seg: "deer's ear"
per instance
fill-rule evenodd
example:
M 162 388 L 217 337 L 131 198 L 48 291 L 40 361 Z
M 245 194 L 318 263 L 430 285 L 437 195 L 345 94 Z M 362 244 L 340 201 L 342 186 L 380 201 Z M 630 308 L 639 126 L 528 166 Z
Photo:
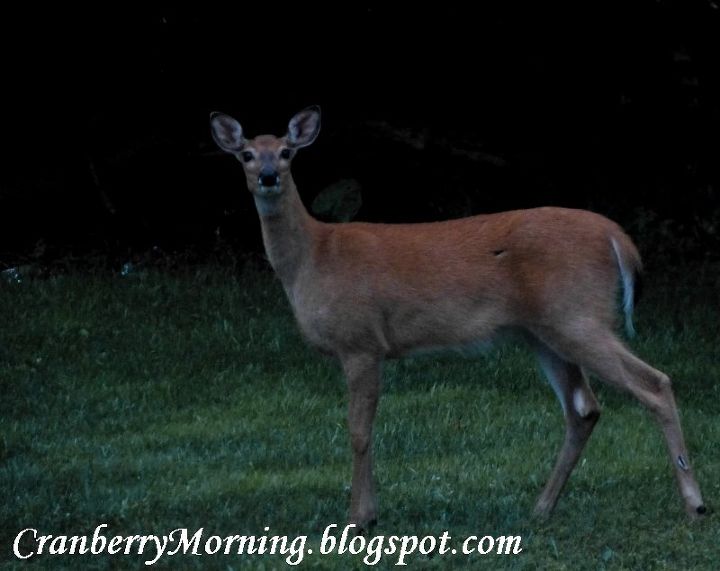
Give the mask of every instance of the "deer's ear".
M 231 154 L 235 154 L 241 151 L 245 144 L 242 127 L 238 121 L 228 115 L 216 112 L 213 112 L 210 116 L 210 123 L 212 135 L 217 145 L 223 150 Z
M 301 148 L 309 145 L 314 142 L 320 130 L 320 121 L 321 115 L 319 106 L 313 106 L 305 109 L 296 114 L 289 122 L 287 138 L 289 145 L 295 148 Z

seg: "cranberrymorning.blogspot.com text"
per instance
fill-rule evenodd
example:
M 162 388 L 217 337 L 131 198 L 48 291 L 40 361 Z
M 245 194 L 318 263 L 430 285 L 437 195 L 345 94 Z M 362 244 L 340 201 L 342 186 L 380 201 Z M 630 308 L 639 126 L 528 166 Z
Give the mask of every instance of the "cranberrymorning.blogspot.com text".
M 113 534 L 106 523 L 97 525 L 91 533 L 72 535 L 53 534 L 30 527 L 18 531 L 13 540 L 12 549 L 14 557 L 20 560 L 60 557 L 90 557 L 104 555 L 116 557 L 142 557 L 145 565 L 151 566 L 164 557 L 198 557 L 205 556 L 248 557 L 281 556 L 287 564 L 293 566 L 301 564 L 307 555 L 317 554 L 323 557 L 361 557 L 365 565 L 374 566 L 384 559 L 398 566 L 410 565 L 414 557 L 433 556 L 449 557 L 470 556 L 513 556 L 522 552 L 522 537 L 514 535 L 471 535 L 456 539 L 446 530 L 436 535 L 380 535 L 370 536 L 359 534 L 353 524 L 342 526 L 335 524 L 327 525 L 320 538 L 310 538 L 305 535 L 292 536 L 271 534 L 269 525 L 261 535 L 228 535 L 207 533 L 205 528 L 192 529 L 177 528 L 166 534 L 130 535 Z

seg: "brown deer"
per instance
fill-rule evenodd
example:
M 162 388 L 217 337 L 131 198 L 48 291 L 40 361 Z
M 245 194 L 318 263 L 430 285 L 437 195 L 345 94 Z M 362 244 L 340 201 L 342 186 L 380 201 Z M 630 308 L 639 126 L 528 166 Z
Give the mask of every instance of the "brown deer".
M 492 339 L 498 332 L 518 331 L 530 342 L 562 406 L 566 422 L 565 439 L 551 476 L 534 507 L 538 515 L 550 514 L 599 417 L 600 408 L 587 380 L 587 372 L 631 393 L 653 413 L 663 432 L 685 508 L 691 518 L 706 512 L 689 460 L 669 377 L 645 363 L 629 351 L 617 336 L 617 295 L 622 287 L 626 324 L 630 330 L 635 284 L 642 265 L 636 246 L 616 223 L 589 211 L 546 207 L 419 224 L 323 223 L 308 215 L 289 170 L 296 151 L 313 143 L 320 130 L 320 108 L 311 106 L 291 118 L 286 136 L 263 135 L 247 140 L 239 123 L 227 114 L 213 113 L 210 120 L 213 137 L 221 149 L 235 156 L 241 163 L 260 218 L 267 256 L 284 287 L 300 329 L 309 343 L 339 359 L 349 387 L 349 428 L 353 457 L 350 521 L 363 530 L 376 521 L 378 511 L 372 469 L 372 427 L 379 396 L 382 361 L 420 349 L 463 346 Z

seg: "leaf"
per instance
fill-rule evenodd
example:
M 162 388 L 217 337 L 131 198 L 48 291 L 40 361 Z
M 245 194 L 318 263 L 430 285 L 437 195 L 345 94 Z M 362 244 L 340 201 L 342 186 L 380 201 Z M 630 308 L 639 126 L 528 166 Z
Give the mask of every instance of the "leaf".
M 614 555 L 614 554 L 613 550 L 609 547 L 605 547 L 605 548 L 602 552 L 601 556 L 602 560 L 607 563 L 611 560 Z
M 362 204 L 361 185 L 356 179 L 342 179 L 325 187 L 315 198 L 312 204 L 312 211 L 317 215 L 330 220 L 338 222 L 347 222 L 353 219 L 359 210 Z

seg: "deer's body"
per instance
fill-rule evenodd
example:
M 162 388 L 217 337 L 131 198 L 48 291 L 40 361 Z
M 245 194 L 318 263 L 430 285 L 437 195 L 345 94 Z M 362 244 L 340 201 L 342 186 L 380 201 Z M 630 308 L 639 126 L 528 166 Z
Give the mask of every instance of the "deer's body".
M 481 344 L 507 329 L 520 331 L 533 347 L 564 411 L 567 435 L 552 474 L 535 507 L 539 514 L 551 512 L 599 416 L 600 409 L 586 378 L 587 371 L 632 394 L 654 414 L 663 431 L 687 512 L 693 516 L 706 512 L 692 472 L 669 379 L 633 355 L 616 336 L 618 295 L 622 289 L 626 321 L 630 325 L 635 277 L 641 268 L 640 256 L 629 237 L 611 220 L 587 211 L 558 208 L 535 208 L 426 224 L 321 223 L 310 216 L 302 204 L 289 169 L 295 151 L 313 142 L 319 130 L 319 110 L 311 107 L 292 117 L 286 137 L 261 136 L 246 141 L 239 123 L 226 115 L 212 115 L 211 123 L 216 143 L 243 162 L 249 190 L 253 193 L 260 218 L 266 252 L 287 293 L 300 329 L 310 343 L 340 359 L 349 387 L 349 425 L 353 455 L 351 520 L 363 528 L 378 516 L 372 473 L 372 426 L 380 391 L 381 361 L 413 351 Z
M 557 208 L 538 208 L 424 224 L 325 224 L 307 217 L 303 253 L 287 261 L 297 267 L 283 283 L 300 327 L 308 341 L 325 352 L 337 355 L 361 348 L 383 357 L 396 357 L 418 350 L 471 345 L 491 340 L 496 332 L 509 328 L 536 330 L 563 322 L 566 327 L 582 327 L 582 321 L 588 314 L 608 328 L 617 322 L 617 293 L 620 286 L 619 267 L 611 239 L 622 245 L 626 258 L 637 271 L 640 260 L 632 243 L 616 224 L 591 212 Z M 592 258 L 574 246 L 574 239 L 586 242 L 594 250 Z M 273 233 L 265 230 L 266 250 L 273 252 Z M 274 266 L 281 267 L 283 261 L 271 259 Z

